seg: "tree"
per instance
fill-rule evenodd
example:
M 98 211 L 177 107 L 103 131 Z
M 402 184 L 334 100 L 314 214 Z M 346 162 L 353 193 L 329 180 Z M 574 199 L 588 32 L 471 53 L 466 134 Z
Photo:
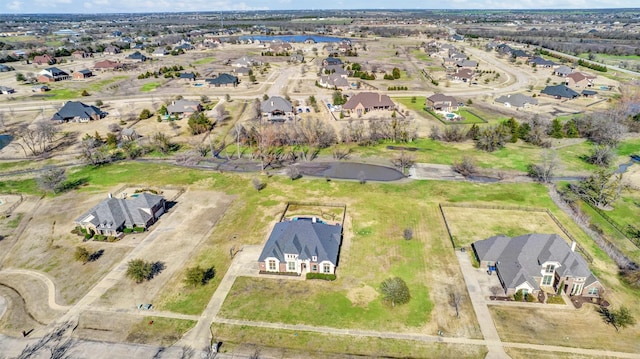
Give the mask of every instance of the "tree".
M 550 133 L 551 137 L 558 139 L 559 139 L 564 137 L 563 128 L 562 124 L 558 118 L 556 118 L 552 121 Z
M 411 298 L 408 288 L 405 281 L 398 277 L 393 277 L 387 279 L 382 282 L 380 289 L 383 296 L 383 300 L 391 303 L 392 307 L 395 307 L 396 304 L 404 304 L 409 302 Z
M 184 282 L 187 286 L 194 287 L 201 286 L 199 285 L 204 285 L 215 276 L 215 269 L 212 267 L 207 269 L 199 266 L 195 266 L 197 267 L 192 267 L 188 268 L 185 275 Z
M 287 172 L 288 177 L 292 180 L 295 180 L 301 177 L 300 171 L 299 170 L 297 166 L 292 165 L 288 167 L 286 172 Z
M 191 134 L 194 135 L 200 134 L 210 130 L 212 128 L 212 124 L 205 114 L 201 112 L 197 112 L 189 116 L 188 124 Z
M 52 167 L 44 170 L 38 178 L 37 181 L 41 189 L 47 192 L 51 192 L 55 193 L 61 189 L 63 183 L 66 179 L 65 169 L 63 168 Z
M 156 132 L 152 137 L 152 146 L 159 152 L 163 154 L 166 154 L 172 149 L 173 145 L 165 134 L 161 132 Z
M 24 74 L 23 74 L 19 72 L 15 74 L 16 81 L 20 82 L 24 82 L 28 80 L 27 79 Z
M 477 166 L 474 159 L 468 156 L 464 156 L 460 162 L 454 162 L 452 166 L 454 171 L 458 172 L 460 174 L 465 177 L 471 176 L 478 172 Z
M 131 279 L 138 283 L 151 279 L 153 275 L 153 263 L 148 262 L 141 259 L 133 259 L 128 262 L 126 276 Z
M 16 137 L 22 140 L 21 146 L 26 156 L 28 148 L 31 155 L 34 156 L 40 155 L 46 153 L 50 150 L 58 130 L 52 121 L 41 120 L 43 121 L 37 121 L 35 124 L 31 125 L 24 123 L 19 126 L 14 133 Z
M 602 317 L 605 323 L 612 325 L 618 332 L 622 328 L 624 328 L 635 325 L 636 321 L 630 312 L 628 308 L 624 306 L 620 306 L 617 310 L 611 310 L 605 307 L 601 306 L 598 310 Z
M 255 176 L 252 180 L 252 184 L 255 189 L 259 192 L 260 191 L 266 187 L 266 184 L 256 177 Z
M 153 116 L 152 115 L 151 111 L 147 109 L 143 109 L 140 114 L 139 116 L 140 120 L 144 120 L 149 118 Z
M 399 69 L 395 67 L 392 70 L 392 78 L 395 79 L 400 79 L 401 75 L 401 73 Z
M 556 152 L 551 150 L 546 150 L 542 152 L 541 161 L 537 164 L 530 164 L 528 168 L 528 172 L 529 176 L 543 183 L 548 183 L 552 180 L 553 175 L 559 164 L 559 160 Z
M 80 247 L 77 247 L 75 252 L 74 255 L 74 259 L 83 263 L 83 264 L 88 262 L 91 256 L 90 252 L 86 249 L 86 248 L 78 246 Z
M 411 240 L 413 237 L 413 229 L 410 227 L 408 227 L 404 229 L 403 234 L 403 238 L 406 240 Z
M 460 305 L 462 301 L 462 295 L 458 292 L 454 290 L 456 289 L 451 288 L 449 294 L 449 304 L 453 307 L 455 308 L 456 313 L 456 317 L 458 317 L 459 319 Z
M 624 185 L 622 179 L 623 173 L 614 173 L 613 171 L 605 169 L 599 169 L 592 175 L 576 184 L 571 184 L 570 189 L 584 200 L 600 208 L 604 208 L 608 207 L 619 198 Z
M 400 154 L 400 155 L 390 161 L 397 167 L 400 168 L 404 175 L 406 170 L 406 169 L 412 167 L 415 162 L 415 158 L 411 155 L 402 150 Z
M 476 142 L 476 147 L 481 150 L 489 152 L 495 151 L 504 147 L 506 143 L 511 137 L 509 131 L 506 127 L 502 125 L 493 126 L 486 128 L 479 133 L 478 138 Z
M 90 96 L 90 94 L 87 90 L 83 90 L 81 94 L 81 96 L 86 97 L 86 96 Z
M 608 167 L 613 160 L 615 155 L 614 150 L 611 146 L 607 145 L 597 145 L 593 147 L 591 154 L 587 158 L 587 162 L 594 164 L 601 167 Z

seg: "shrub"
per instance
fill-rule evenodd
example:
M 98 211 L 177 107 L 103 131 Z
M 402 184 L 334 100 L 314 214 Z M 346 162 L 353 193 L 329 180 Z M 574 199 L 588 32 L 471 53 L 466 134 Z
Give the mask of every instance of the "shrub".
M 525 300 L 528 302 L 533 302 L 535 301 L 535 297 L 530 293 L 527 293 L 525 296 Z
M 394 308 L 396 304 L 404 304 L 409 302 L 411 298 L 408 288 L 405 281 L 398 277 L 393 277 L 387 279 L 382 282 L 380 289 L 384 300 L 391 303 Z
M 75 252 L 74 255 L 74 259 L 77 261 L 83 262 L 83 264 L 88 262 L 91 256 L 89 252 L 86 248 L 82 247 L 77 247 Z
M 513 296 L 514 301 L 522 302 L 521 301 L 523 300 L 524 296 L 522 290 L 518 290 Z
M 410 227 L 406 227 L 404 231 L 403 236 L 405 240 L 411 240 L 413 237 L 413 229 Z
M 98 234 L 93 237 L 94 242 L 95 241 L 105 241 L 107 237 L 104 235 L 102 235 Z
M 145 228 L 143 227 L 134 227 L 133 230 L 134 232 L 138 232 L 138 233 L 146 231 L 145 230 Z
M 333 281 L 336 280 L 336 275 L 334 274 L 320 273 L 311 273 L 311 272 L 306 274 L 306 279 L 320 279 L 329 281 Z
M 129 227 L 123 229 L 123 233 L 128 234 L 132 233 L 133 231 L 133 229 L 131 228 L 127 228 Z

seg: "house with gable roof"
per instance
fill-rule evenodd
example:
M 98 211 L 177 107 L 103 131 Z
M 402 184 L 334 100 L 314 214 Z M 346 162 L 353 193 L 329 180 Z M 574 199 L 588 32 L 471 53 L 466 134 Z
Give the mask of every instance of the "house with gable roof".
M 50 67 L 46 68 L 39 72 L 37 79 L 37 81 L 43 83 L 60 81 L 69 79 L 70 75 L 66 72 L 56 67 Z
M 104 200 L 75 220 L 75 223 L 88 231 L 90 230 L 97 234 L 111 236 L 117 236 L 121 234 L 125 228 L 129 228 L 140 227 L 146 229 L 154 223 L 166 211 L 166 202 L 163 196 L 143 192 L 131 196 L 127 198 L 113 198 L 110 193 L 108 198 Z
M 338 263 L 339 252 L 342 239 L 342 226 L 338 224 L 328 224 L 315 217 L 309 218 L 296 218 L 276 223 L 258 259 L 260 272 L 264 274 L 273 273 L 288 273 L 300 275 L 311 273 L 335 274 Z
M 288 119 L 291 120 L 295 115 L 295 110 L 293 106 L 289 101 L 282 97 L 278 96 L 272 96 L 266 100 L 261 102 L 261 108 L 262 117 L 266 119 L 271 121 L 282 122 Z
M 525 294 L 529 293 L 535 295 L 541 290 L 554 293 L 560 290 L 568 295 L 578 295 L 590 297 L 598 297 L 604 292 L 604 288 L 598 279 L 591 272 L 585 259 L 579 254 L 575 252 L 575 241 L 570 245 L 561 237 L 556 234 L 528 234 L 512 238 L 501 235 L 472 243 L 472 249 L 482 268 L 486 268 L 491 273 L 496 272 L 506 295 L 511 295 L 520 290 Z
M 388 95 L 371 92 L 360 92 L 350 97 L 342 108 L 359 116 L 371 111 L 378 110 L 386 110 L 388 111 L 395 110 L 396 106 L 395 105 Z
M 69 101 L 64 104 L 62 108 L 52 116 L 51 120 L 58 121 L 59 123 L 70 122 L 88 122 L 92 120 L 98 120 L 103 118 L 108 114 L 95 106 L 87 105 L 81 102 L 75 101 Z

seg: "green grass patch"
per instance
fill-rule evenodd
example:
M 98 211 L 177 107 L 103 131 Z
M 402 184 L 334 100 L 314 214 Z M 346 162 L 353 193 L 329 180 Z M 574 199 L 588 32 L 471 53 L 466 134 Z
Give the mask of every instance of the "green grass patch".
M 637 154 L 640 155 L 640 139 L 635 138 L 637 139 L 633 139 L 622 141 L 619 145 L 617 149 L 617 154 L 620 156 L 629 156 L 633 154 Z
M 0 181 L 0 193 L 19 194 L 31 194 L 38 195 L 42 194 L 37 184 L 35 179 L 31 179 L 21 180 L 5 180 Z
M 142 86 L 141 85 L 140 91 L 143 92 L 149 92 L 153 91 L 162 85 L 158 82 L 149 82 L 151 83 L 147 83 Z
M 74 99 L 80 97 L 81 91 L 73 89 L 57 88 L 59 89 L 52 89 L 48 92 L 46 97 L 43 99 L 50 100 L 65 100 Z
M 551 304 L 558 304 L 562 305 L 566 304 L 562 296 L 560 295 L 549 295 L 546 301 L 546 303 Z
M 115 83 L 119 81 L 125 80 L 129 78 L 128 76 L 117 76 L 110 78 L 92 82 L 86 87 L 86 90 L 90 92 L 98 92 L 103 90 L 103 88 L 111 84 Z
M 468 124 L 481 123 L 487 123 L 488 121 L 478 115 L 470 110 L 466 108 L 461 108 L 457 111 L 454 112 L 465 119 L 462 121 L 457 121 L 453 123 L 456 123 Z
M 216 60 L 214 57 L 206 57 L 199 59 L 192 62 L 193 65 L 202 65 L 210 63 Z
M 434 62 L 433 58 L 432 58 L 425 52 L 421 50 L 412 50 L 411 53 L 412 56 L 421 61 L 430 62 Z

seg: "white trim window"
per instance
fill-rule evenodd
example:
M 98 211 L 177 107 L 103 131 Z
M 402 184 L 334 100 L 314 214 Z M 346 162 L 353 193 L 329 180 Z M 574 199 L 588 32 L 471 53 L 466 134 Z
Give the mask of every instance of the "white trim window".
M 287 262 L 287 268 L 289 272 L 295 272 L 296 270 L 296 262 Z
M 276 271 L 276 261 L 274 260 L 269 260 L 268 263 L 268 270 L 271 271 Z
M 548 286 L 552 285 L 553 281 L 553 276 L 551 275 L 544 275 L 542 281 L 542 285 L 547 286 Z
M 331 272 L 331 265 L 327 263 L 326 262 L 323 266 L 323 273 L 330 274 Z
M 588 292 L 589 295 L 598 295 L 598 288 L 596 287 L 591 287 Z

